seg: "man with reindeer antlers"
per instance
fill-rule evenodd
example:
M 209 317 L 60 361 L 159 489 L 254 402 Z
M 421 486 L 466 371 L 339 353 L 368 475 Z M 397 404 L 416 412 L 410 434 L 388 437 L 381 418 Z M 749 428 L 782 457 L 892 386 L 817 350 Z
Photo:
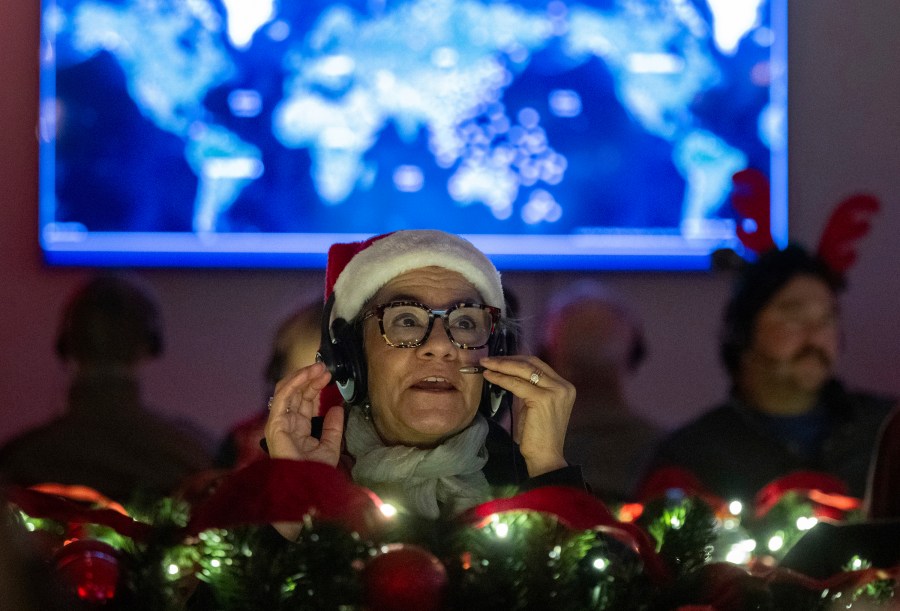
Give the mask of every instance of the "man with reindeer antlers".
M 757 231 L 751 234 L 738 231 L 745 245 L 762 253 L 740 270 L 723 317 L 720 352 L 733 386 L 728 400 L 672 433 L 658 446 L 645 480 L 645 487 L 668 466 L 693 475 L 703 489 L 718 496 L 752 503 L 757 493 L 768 484 L 794 472 L 816 472 L 834 481 L 837 492 L 859 498 L 864 494 L 872 451 L 881 425 L 894 403 L 892 399 L 847 390 L 833 375 L 840 345 L 838 297 L 845 287 L 844 273 L 854 260 L 853 242 L 868 231 L 868 217 L 878 209 L 877 201 L 869 195 L 856 195 L 843 202 L 831 217 L 816 253 L 794 244 L 778 250 L 767 231 L 768 185 L 763 176 L 749 169 L 735 175 L 734 208 L 756 221 Z

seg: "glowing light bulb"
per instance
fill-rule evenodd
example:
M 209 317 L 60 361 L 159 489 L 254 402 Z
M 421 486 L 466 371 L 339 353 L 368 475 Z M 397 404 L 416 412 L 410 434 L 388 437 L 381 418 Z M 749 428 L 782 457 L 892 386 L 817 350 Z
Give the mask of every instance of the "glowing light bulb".
M 397 509 L 392 505 L 388 503 L 383 503 L 379 508 L 381 512 L 384 516 L 389 518 L 394 517 L 397 513 Z
M 749 554 L 745 551 L 735 546 L 726 554 L 725 560 L 730 563 L 739 565 L 744 564 L 749 560 Z

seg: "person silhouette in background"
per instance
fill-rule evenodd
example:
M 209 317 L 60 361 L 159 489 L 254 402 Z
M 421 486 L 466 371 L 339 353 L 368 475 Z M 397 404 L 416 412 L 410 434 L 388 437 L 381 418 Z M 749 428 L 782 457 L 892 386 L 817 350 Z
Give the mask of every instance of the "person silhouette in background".
M 7 483 L 27 486 L 42 483 L 87 486 L 119 502 L 148 501 L 169 494 L 188 476 L 208 468 L 212 462 L 211 443 L 201 432 L 187 423 L 164 417 L 147 409 L 141 399 L 139 376 L 141 366 L 148 361 L 160 357 L 163 351 L 163 336 L 158 307 L 152 298 L 134 283 L 117 275 L 101 275 L 89 281 L 74 293 L 65 306 L 60 324 L 56 348 L 58 357 L 71 369 L 67 408 L 64 414 L 9 441 L 0 451 L 0 477 Z
M 660 437 L 659 427 L 635 413 L 626 395 L 626 383 L 642 362 L 646 352 L 642 323 L 633 309 L 622 297 L 598 282 L 584 281 L 570 285 L 551 300 L 543 317 L 540 356 L 562 376 L 575 384 L 577 395 L 565 444 L 565 456 L 580 465 L 593 492 L 606 501 L 628 501 L 643 468 L 648 452 Z
M 273 394 L 276 384 L 284 377 L 314 363 L 321 338 L 321 321 L 323 305 L 320 300 L 316 299 L 297 309 L 281 323 L 275 334 L 270 357 L 264 372 L 267 398 Z M 269 415 L 264 403 L 261 411 L 236 425 L 229 431 L 219 449 L 217 457 L 217 466 L 224 468 L 241 468 L 261 458 L 267 457 L 259 442 L 264 438 L 264 428 Z
M 691 473 L 713 494 L 751 504 L 760 488 L 795 471 L 811 471 L 833 476 L 846 485 L 846 493 L 861 499 L 864 494 L 872 451 L 883 422 L 895 403 L 895 399 L 846 389 L 834 376 L 840 344 L 838 296 L 844 287 L 844 279 L 820 257 L 795 244 L 782 249 L 771 249 L 741 271 L 724 312 L 720 353 L 733 385 L 729 399 L 675 431 L 658 446 L 648 477 L 658 468 L 678 467 Z

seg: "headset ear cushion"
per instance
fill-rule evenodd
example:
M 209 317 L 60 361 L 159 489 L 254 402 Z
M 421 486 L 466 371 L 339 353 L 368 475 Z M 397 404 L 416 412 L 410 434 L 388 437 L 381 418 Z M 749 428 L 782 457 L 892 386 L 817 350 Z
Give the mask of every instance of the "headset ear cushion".
M 331 327 L 331 347 L 334 353 L 334 366 L 332 373 L 343 398 L 350 405 L 359 405 L 366 399 L 367 395 L 365 360 L 360 338 L 356 329 L 349 323 L 343 319 L 336 319 Z
M 329 325 L 330 318 L 334 303 L 333 293 L 325 303 L 322 317 L 321 336 L 318 357 L 325 365 L 331 374 L 332 378 L 345 402 L 352 405 L 365 396 L 365 389 L 360 389 L 359 381 L 363 379 L 360 375 L 359 366 L 352 354 L 352 346 L 355 342 L 352 336 L 352 327 L 343 319 L 338 319 Z

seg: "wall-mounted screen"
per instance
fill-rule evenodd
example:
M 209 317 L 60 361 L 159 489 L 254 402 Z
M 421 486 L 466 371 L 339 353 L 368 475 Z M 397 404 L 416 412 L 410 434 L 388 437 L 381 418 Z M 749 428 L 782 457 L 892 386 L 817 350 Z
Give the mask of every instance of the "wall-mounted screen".
M 764 171 L 772 183 L 772 228 L 777 242 L 786 238 L 786 0 L 372 0 L 355 2 L 264 0 L 45 0 L 42 8 L 39 238 L 47 263 L 112 266 L 322 267 L 329 244 L 404 228 L 440 228 L 469 237 L 504 269 L 707 269 L 712 250 L 739 246 L 729 195 L 732 174 L 750 166 Z

